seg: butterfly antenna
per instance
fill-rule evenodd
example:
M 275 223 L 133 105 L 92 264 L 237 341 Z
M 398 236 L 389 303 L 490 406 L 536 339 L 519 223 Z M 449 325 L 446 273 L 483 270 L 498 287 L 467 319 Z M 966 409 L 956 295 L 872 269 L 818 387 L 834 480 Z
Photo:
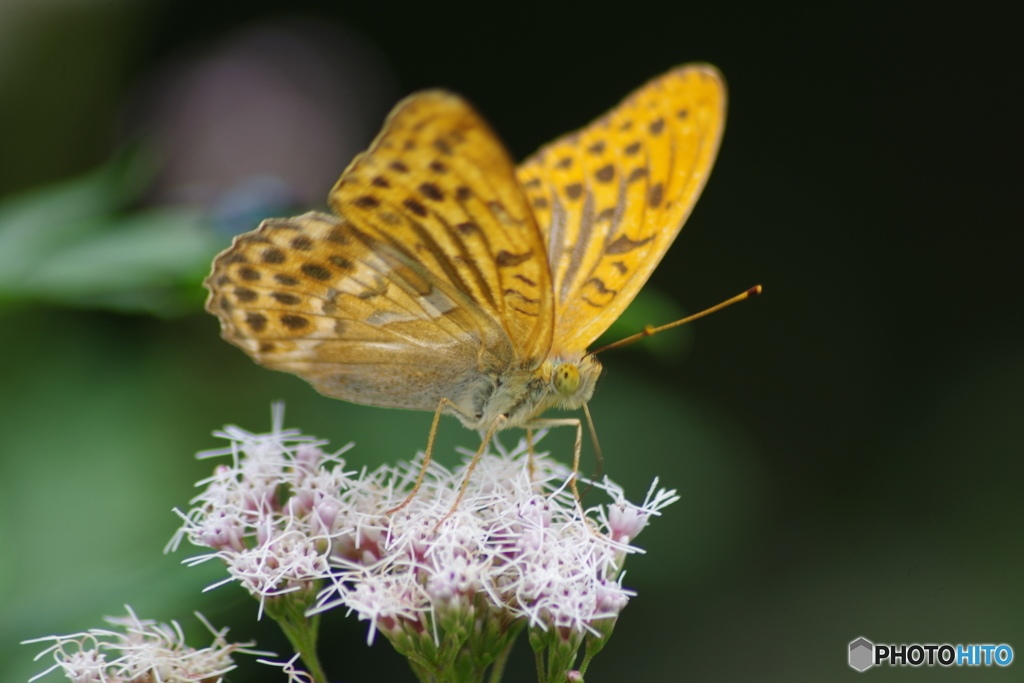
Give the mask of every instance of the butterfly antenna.
M 757 285 L 736 296 L 698 313 L 664 325 L 656 327 L 648 325 L 640 332 L 618 341 L 589 352 L 585 355 L 595 355 L 602 352 L 628 345 L 662 331 L 682 325 L 710 314 L 731 305 L 755 296 L 761 293 L 762 285 Z

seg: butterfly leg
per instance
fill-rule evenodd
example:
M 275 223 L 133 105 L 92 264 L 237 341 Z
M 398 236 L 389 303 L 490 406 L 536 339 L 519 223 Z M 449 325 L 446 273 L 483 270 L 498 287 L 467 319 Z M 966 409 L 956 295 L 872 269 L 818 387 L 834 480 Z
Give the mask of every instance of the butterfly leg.
M 458 414 L 462 412 L 453 402 L 446 398 L 442 397 L 435 412 L 428 438 L 428 442 L 423 463 L 416 481 L 412 490 L 405 500 L 398 506 L 386 512 L 385 515 L 390 515 L 399 511 L 408 505 L 413 499 L 417 493 L 424 479 L 429 465 L 432 459 L 432 452 L 440 417 L 445 407 L 447 407 Z
M 452 507 L 446 515 L 434 527 L 435 532 L 447 519 L 451 517 L 458 508 L 464 495 L 473 472 L 494 435 L 504 424 L 507 420 L 504 415 L 499 415 L 487 432 L 478 450 L 467 468 L 465 476 L 455 501 Z
M 535 478 L 534 448 L 533 447 L 533 430 L 527 427 L 526 432 L 526 438 L 528 453 L 528 468 L 531 484 Z
M 588 406 L 585 402 L 582 407 L 585 415 L 592 442 L 594 448 L 596 464 L 595 471 L 591 478 L 591 482 L 598 481 L 602 475 L 604 462 L 602 450 L 599 443 L 594 423 L 589 410 Z M 585 496 L 589 491 L 593 483 L 590 483 L 584 491 L 581 497 Z
M 538 429 L 563 426 L 570 426 L 576 428 L 576 436 L 574 446 L 574 455 L 572 471 L 573 475 L 570 484 L 578 505 L 580 505 L 580 495 L 577 488 L 577 480 L 579 472 L 579 467 L 581 455 L 582 437 L 582 422 L 577 418 L 549 419 L 542 418 L 532 420 L 528 426 L 531 429 Z M 532 463 L 532 452 L 531 454 L 531 465 Z
M 574 447 L 574 457 L 570 485 L 574 495 L 578 511 L 588 529 L 598 537 L 603 536 L 592 522 L 584 513 L 582 506 L 581 497 L 577 485 L 581 455 L 582 437 L 582 423 L 579 419 L 571 418 L 563 419 L 535 419 L 529 423 L 529 427 L 536 429 L 563 426 L 571 426 L 576 428 L 576 435 Z

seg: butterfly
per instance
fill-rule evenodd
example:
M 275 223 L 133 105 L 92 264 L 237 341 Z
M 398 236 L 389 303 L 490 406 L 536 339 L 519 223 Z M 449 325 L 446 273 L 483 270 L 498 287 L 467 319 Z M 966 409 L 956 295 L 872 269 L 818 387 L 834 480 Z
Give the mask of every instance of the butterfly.
M 368 150 L 355 158 L 328 195 L 333 214 L 313 212 L 290 218 L 265 219 L 256 231 L 238 236 L 213 262 L 207 309 L 220 318 L 223 337 L 266 367 L 297 374 L 327 396 L 373 406 L 435 411 L 427 452 L 428 458 L 441 413 L 454 415 L 468 428 L 487 432 L 480 452 L 497 429 L 575 425 L 577 467 L 582 433 L 578 419 L 542 419 L 546 410 L 587 408 L 602 368 L 588 349 L 633 300 L 681 229 L 708 179 L 724 128 L 727 92 L 719 72 L 708 64 L 681 65 L 646 84 L 589 126 L 551 142 L 517 167 L 493 131 L 465 99 L 440 89 L 416 93 L 397 104 Z

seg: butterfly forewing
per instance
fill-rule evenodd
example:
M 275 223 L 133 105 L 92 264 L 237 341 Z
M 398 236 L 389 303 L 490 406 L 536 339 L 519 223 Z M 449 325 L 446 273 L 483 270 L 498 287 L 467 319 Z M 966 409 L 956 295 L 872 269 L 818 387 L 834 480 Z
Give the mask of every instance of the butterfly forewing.
M 367 152 L 359 156 L 342 176 L 329 196 L 332 207 L 373 239 L 388 247 L 396 259 L 442 280 L 503 328 L 521 361 L 532 368 L 544 361 L 550 349 L 554 316 L 549 269 L 543 240 L 504 147 L 477 113 L 461 98 L 439 90 L 413 95 L 395 108 L 381 133 Z
M 547 145 L 520 166 L 518 174 L 546 240 L 554 290 L 556 327 L 554 341 L 556 350 L 583 350 L 604 332 L 634 298 L 677 235 L 702 190 L 715 159 L 724 126 L 726 100 L 724 82 L 713 66 L 689 65 L 667 73 L 635 92 L 616 108 L 587 127 Z

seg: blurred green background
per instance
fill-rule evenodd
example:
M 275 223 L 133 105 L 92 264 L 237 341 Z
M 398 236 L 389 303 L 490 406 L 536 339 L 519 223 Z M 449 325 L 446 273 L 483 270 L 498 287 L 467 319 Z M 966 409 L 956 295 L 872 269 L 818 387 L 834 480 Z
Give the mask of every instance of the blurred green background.
M 586 680 L 851 681 L 846 644 L 860 635 L 881 643 L 1009 643 L 1024 657 L 1024 546 L 1021 542 L 1024 470 L 1024 318 L 1020 301 L 1021 61 L 1008 3 L 967 8 L 950 3 L 627 3 L 600 9 L 588 4 L 379 3 L 162 0 L 3 0 L 0 20 L 0 681 L 22 681 L 42 668 L 22 639 L 91 628 L 129 602 L 143 618 L 178 619 L 205 645 L 192 609 L 271 650 L 288 651 L 271 622 L 254 623 L 257 605 L 234 585 L 199 593 L 224 573 L 219 566 L 185 569 L 160 551 L 178 523 L 170 508 L 185 506 L 212 463 L 194 461 L 193 452 L 218 445 L 210 432 L 228 422 L 259 432 L 269 427 L 269 402 L 287 400 L 286 424 L 341 444 L 356 441 L 350 462 L 369 465 L 411 457 L 424 443 L 431 416 L 359 407 L 321 397 L 297 378 L 261 369 L 219 338 L 216 320 L 202 312 L 200 282 L 211 256 L 264 217 L 319 208 L 346 162 L 369 141 L 392 103 L 411 90 L 441 85 L 464 94 L 486 115 L 517 157 L 599 115 L 648 79 L 687 60 L 719 65 L 731 86 L 729 123 L 717 167 L 691 219 L 624 327 L 632 331 L 678 308 L 694 311 L 762 282 L 766 295 L 663 337 L 659 344 L 607 355 L 607 376 L 592 404 L 610 475 L 639 500 L 655 475 L 684 497 L 637 540 L 650 554 L 629 560 L 626 584 L 638 591 Z M 334 681 L 413 680 L 386 641 L 366 649 L 365 625 L 333 613 L 324 623 L 323 654 Z M 873 669 L 878 680 L 1013 676 L 1013 670 Z M 476 437 L 447 419 L 442 430 L 442 461 L 455 463 L 454 444 L 475 445 Z M 524 641 L 513 657 L 507 681 L 532 680 L 532 658 Z M 232 681 L 279 680 L 275 672 L 246 663 Z M 568 460 L 570 434 L 553 434 L 544 444 Z

